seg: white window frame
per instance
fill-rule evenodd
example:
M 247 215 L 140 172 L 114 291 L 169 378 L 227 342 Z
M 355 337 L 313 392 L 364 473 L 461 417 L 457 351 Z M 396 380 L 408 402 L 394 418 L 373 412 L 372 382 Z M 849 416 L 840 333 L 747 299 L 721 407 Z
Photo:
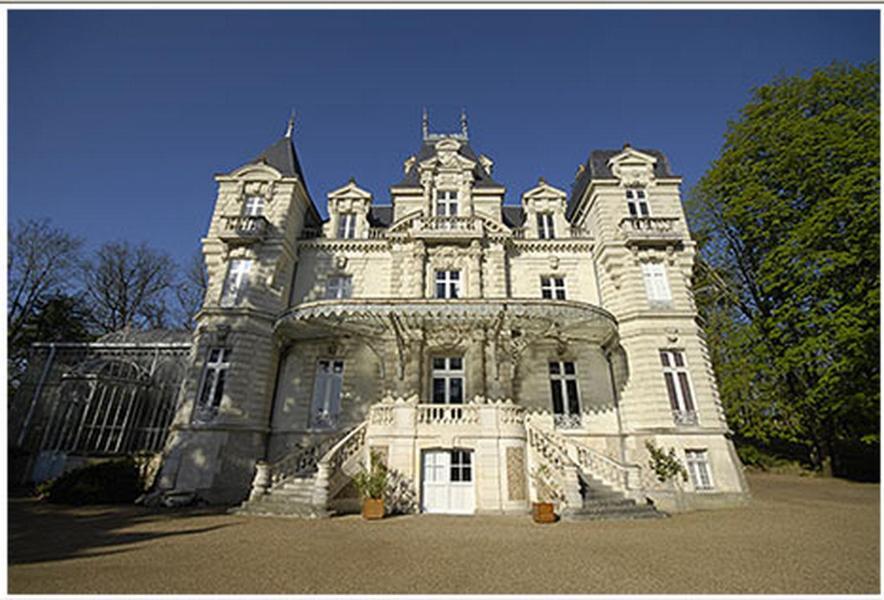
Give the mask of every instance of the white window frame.
M 216 414 L 223 400 L 225 384 L 228 378 L 228 373 L 231 365 L 230 361 L 231 349 L 226 347 L 210 347 L 207 353 L 201 381 L 194 414 L 195 420 L 207 420 Z
M 567 290 L 564 276 L 552 275 L 543 275 L 540 282 L 541 292 L 541 297 L 545 299 L 563 300 L 567 299 Z
M 536 213 L 537 217 L 538 239 L 555 239 L 554 212 L 544 211 Z
M 265 205 L 265 198 L 262 196 L 253 195 L 246 198 L 243 209 L 243 216 L 263 216 Z
M 313 430 L 333 430 L 337 428 L 341 410 L 341 399 L 343 395 L 344 359 L 322 358 L 317 361 L 310 412 L 309 428 Z
M 344 239 L 355 239 L 356 235 L 356 218 L 357 216 L 355 212 L 343 212 L 339 214 L 338 231 L 337 233 L 339 238 Z
M 685 449 L 685 454 L 687 469 L 690 475 L 691 480 L 695 490 L 704 491 L 715 489 L 711 467 L 709 462 L 707 449 Z
M 244 298 L 249 286 L 249 276 L 253 261 L 250 259 L 232 259 L 229 263 L 227 273 L 225 279 L 219 304 L 223 307 L 232 307 L 240 304 Z
M 641 265 L 642 273 L 647 299 L 651 305 L 671 305 L 672 301 L 671 289 L 669 285 L 667 271 L 663 262 L 643 262 Z
M 459 209 L 458 202 L 458 192 L 455 190 L 437 190 L 435 202 L 435 216 L 440 217 L 457 217 Z
M 432 404 L 442 404 L 446 405 L 455 404 L 459 405 L 465 403 L 465 364 L 463 356 L 436 356 L 431 359 L 431 367 L 430 390 L 429 402 Z M 459 379 L 460 393 L 460 402 L 452 403 L 452 382 Z M 443 402 L 436 402 L 435 393 L 435 383 L 437 379 L 443 381 Z M 452 367 L 452 360 L 459 361 L 460 367 Z M 438 361 L 445 361 L 442 367 L 437 366 Z
M 693 389 L 690 374 L 683 350 L 677 349 L 661 349 L 659 352 L 667 393 L 672 411 L 674 420 L 677 425 L 695 425 L 698 421 L 696 409 L 696 396 Z
M 625 194 L 629 216 L 633 218 L 646 217 L 651 217 L 647 191 L 643 188 L 626 188 Z
M 461 297 L 461 271 L 457 270 L 435 270 L 434 293 L 434 297 L 438 299 L 456 299 Z M 440 290 L 440 284 L 442 287 L 442 295 L 439 294 Z
M 352 297 L 352 275 L 332 275 L 327 278 L 324 299 L 347 299 Z
M 548 368 L 550 383 L 550 401 L 552 409 L 554 424 L 557 428 L 568 429 L 577 429 L 582 428 L 582 407 L 580 399 L 579 382 L 575 361 L 549 361 Z M 555 390 L 559 391 L 562 405 L 561 412 L 556 412 L 555 399 Z M 568 382 L 573 382 L 573 386 L 569 386 Z M 572 406 L 572 404 L 576 405 L 576 412 Z

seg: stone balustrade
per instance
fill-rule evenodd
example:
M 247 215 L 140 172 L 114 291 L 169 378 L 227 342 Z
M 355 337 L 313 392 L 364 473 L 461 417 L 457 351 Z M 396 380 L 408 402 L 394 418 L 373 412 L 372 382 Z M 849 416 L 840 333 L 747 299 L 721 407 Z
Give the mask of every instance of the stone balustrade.
M 679 219 L 675 217 L 628 217 L 621 220 L 620 225 L 621 236 L 629 242 L 644 243 L 669 243 L 682 239 L 682 234 L 676 226 Z
M 267 235 L 269 228 L 269 223 L 266 218 L 262 216 L 240 215 L 226 215 L 221 217 L 221 230 L 218 236 L 227 243 L 244 244 L 253 243 L 261 240 Z
M 416 437 L 435 435 L 435 433 L 456 431 L 460 435 L 475 437 L 524 437 L 525 411 L 523 407 L 512 404 L 511 400 L 489 401 L 477 396 L 472 402 L 464 404 L 417 404 L 417 397 L 395 399 L 389 396 L 380 403 L 373 405 L 369 414 L 370 436 L 394 435 L 399 436 L 408 435 Z

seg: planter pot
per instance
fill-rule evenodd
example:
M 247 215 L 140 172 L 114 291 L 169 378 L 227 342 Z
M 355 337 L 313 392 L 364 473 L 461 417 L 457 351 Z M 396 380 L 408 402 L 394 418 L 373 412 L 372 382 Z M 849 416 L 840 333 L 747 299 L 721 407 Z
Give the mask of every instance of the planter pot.
M 362 505 L 362 518 L 369 520 L 382 519 L 384 516 L 384 503 L 383 499 L 364 498 Z
M 554 504 L 546 502 L 538 502 L 533 504 L 532 516 L 535 523 L 554 523 L 556 520 L 556 516 L 554 508 Z

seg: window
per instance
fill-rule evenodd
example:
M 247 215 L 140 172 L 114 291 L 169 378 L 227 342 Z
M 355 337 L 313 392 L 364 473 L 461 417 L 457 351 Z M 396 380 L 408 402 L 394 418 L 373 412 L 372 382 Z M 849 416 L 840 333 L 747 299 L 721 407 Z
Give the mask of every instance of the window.
M 541 290 L 542 298 L 547 299 L 553 299 L 562 300 L 566 299 L 566 294 L 564 278 L 562 277 L 551 277 L 545 276 L 541 278 Z
M 352 297 L 352 277 L 348 275 L 346 276 L 333 276 L 329 277 L 326 283 L 325 298 L 328 299 L 344 299 Z
M 462 404 L 464 392 L 464 370 L 462 357 L 435 357 L 432 361 L 432 404 Z
M 234 306 L 240 304 L 248 287 L 248 275 L 251 268 L 252 261 L 248 259 L 233 259 L 230 262 L 222 293 L 220 305 L 224 307 Z
M 441 270 L 443 271 L 436 271 L 436 298 L 455 299 L 460 297 L 460 271 L 455 271 Z
M 265 201 L 263 197 L 259 196 L 251 196 L 247 198 L 244 206 L 243 215 L 248 216 L 259 216 L 263 215 Z
M 697 449 L 695 450 L 685 450 L 687 466 L 694 488 L 698 490 L 707 490 L 713 488 L 710 469 L 708 461 L 708 455 L 706 449 Z
M 311 428 L 322 429 L 336 429 L 340 411 L 344 364 L 343 360 L 324 359 L 318 361 L 314 389 L 310 423 Z
M 231 349 L 225 348 L 210 348 L 203 375 L 200 391 L 198 395 L 197 410 L 195 416 L 196 420 L 205 420 L 215 416 L 223 398 L 225 382 L 230 364 Z
M 450 481 L 455 482 L 468 482 L 472 481 L 471 470 L 471 452 L 466 450 L 451 450 Z
M 646 217 L 650 216 L 645 189 L 631 188 L 626 190 L 626 196 L 630 217 Z
M 542 212 L 537 214 L 538 237 L 541 239 L 551 239 L 555 238 L 553 213 L 549 212 Z
M 442 190 L 437 191 L 436 202 L 436 216 L 441 217 L 453 217 L 458 215 L 458 207 L 457 192 L 452 190 Z
M 356 213 L 342 213 L 339 215 L 338 234 L 338 238 L 351 239 L 355 239 L 356 217 Z
M 576 370 L 573 362 L 566 362 L 558 361 L 549 363 L 549 371 L 554 420 L 556 426 L 562 428 L 580 428 L 582 424 Z
M 671 407 L 676 424 L 685 425 L 698 423 L 692 395 L 689 375 L 682 351 L 678 350 L 660 350 L 660 356 L 666 385 Z
M 657 262 L 642 263 L 642 272 L 647 296 L 649 301 L 653 304 L 671 304 L 671 293 L 668 282 L 665 267 L 663 263 Z

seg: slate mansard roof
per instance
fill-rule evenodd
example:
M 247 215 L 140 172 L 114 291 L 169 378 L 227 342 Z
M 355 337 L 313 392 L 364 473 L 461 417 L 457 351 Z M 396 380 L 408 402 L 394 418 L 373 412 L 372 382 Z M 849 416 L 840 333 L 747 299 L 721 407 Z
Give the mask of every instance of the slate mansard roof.
M 481 188 L 492 188 L 503 187 L 500 183 L 496 182 L 485 170 L 480 164 L 478 156 L 468 143 L 463 143 L 458 150 L 458 154 L 476 163 L 476 167 L 473 169 L 474 181 L 474 187 Z M 436 155 L 435 141 L 425 141 L 420 150 L 415 156 L 415 162 L 408 171 L 402 181 L 391 187 L 420 187 L 418 164 Z
M 611 158 L 623 152 L 623 148 L 614 150 L 593 150 L 573 183 L 566 211 L 566 218 L 571 219 L 577 203 L 582 196 L 591 181 L 597 179 L 610 179 L 615 178 L 608 164 Z M 675 177 L 671 170 L 668 159 L 664 153 L 659 150 L 635 148 L 636 151 L 652 156 L 656 159 L 654 174 L 657 178 Z

